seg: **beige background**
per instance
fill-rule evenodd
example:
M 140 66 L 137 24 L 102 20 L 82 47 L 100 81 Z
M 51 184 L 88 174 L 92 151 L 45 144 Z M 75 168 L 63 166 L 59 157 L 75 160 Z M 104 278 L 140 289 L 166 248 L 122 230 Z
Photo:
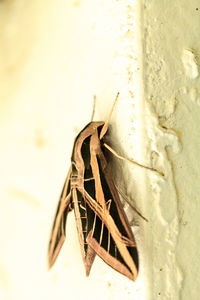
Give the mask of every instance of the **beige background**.
M 199 231 L 199 160 L 200 146 L 199 125 L 200 101 L 199 78 L 199 49 L 200 8 L 197 0 L 159 1 L 154 0 L 132 1 L 77 0 L 73 1 L 40 1 L 11 0 L 0 2 L 0 186 L 0 299 L 13 300 L 34 299 L 71 299 L 75 300 L 104 299 L 145 299 L 199 300 L 199 253 L 198 249 Z M 140 258 L 140 272 L 136 283 L 131 281 L 114 271 L 96 257 L 89 279 L 85 277 L 73 213 L 68 217 L 66 242 L 53 269 L 48 272 L 46 261 L 48 240 L 58 198 L 70 164 L 70 158 L 74 137 L 90 120 L 92 108 L 93 94 L 97 96 L 95 120 L 105 120 L 118 90 L 120 97 L 112 117 L 110 133 L 108 137 L 109 144 L 123 155 L 155 168 L 165 173 L 165 178 L 119 161 L 114 157 L 110 162 L 114 178 L 121 190 L 130 197 L 135 205 L 150 222 L 146 223 L 125 204 L 125 208 L 136 237 Z
M 152 299 L 165 299 L 198 300 L 200 279 L 199 274 L 200 261 L 199 256 L 199 234 L 200 230 L 199 221 L 200 214 L 199 185 L 200 177 L 199 173 L 200 165 L 199 161 L 200 145 L 199 122 L 200 118 L 199 67 L 200 43 L 199 45 L 200 13 L 199 1 L 154 1 L 144 1 L 143 20 L 143 36 L 145 36 L 144 49 L 144 78 L 147 102 L 151 106 L 151 111 L 156 117 L 158 125 L 152 136 L 156 138 L 156 142 L 159 152 L 159 159 L 165 168 L 166 180 L 159 184 L 158 188 L 154 190 L 153 204 L 151 210 L 151 214 L 154 220 L 151 227 L 153 273 L 152 280 Z
M 59 195 L 70 164 L 71 153 L 74 137 L 90 120 L 92 110 L 93 94 L 97 96 L 95 120 L 105 120 L 118 90 L 121 94 L 120 99 L 113 115 L 113 140 L 121 138 L 117 128 L 127 132 L 121 137 L 122 142 L 127 139 L 132 123 L 120 122 L 121 117 L 125 120 L 133 117 L 133 73 L 136 68 L 133 29 L 135 10 L 127 3 L 111 1 L 19 1 L 0 1 L 0 62 L 1 66 L 0 81 L 0 147 L 1 151 L 0 162 L 1 167 L 0 184 L 1 211 L 0 228 L 1 243 L 0 252 L 0 298 L 12 300 L 35 299 L 112 299 L 131 299 L 136 293 L 141 300 L 145 291 L 141 286 L 142 281 L 138 280 L 135 284 L 113 270 L 97 257 L 95 261 L 89 278 L 85 277 L 84 266 L 82 262 L 73 213 L 69 216 L 67 224 L 67 240 L 53 269 L 48 272 L 46 260 L 48 240 Z

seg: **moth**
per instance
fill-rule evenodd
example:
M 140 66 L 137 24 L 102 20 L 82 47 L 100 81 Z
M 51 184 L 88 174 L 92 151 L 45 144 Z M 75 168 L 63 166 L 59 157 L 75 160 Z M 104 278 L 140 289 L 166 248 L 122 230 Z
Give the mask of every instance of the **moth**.
M 96 254 L 114 269 L 130 279 L 135 281 L 138 275 L 139 265 L 138 252 L 135 239 L 120 200 L 118 190 L 115 185 L 104 152 L 106 148 L 120 158 L 123 158 L 113 150 L 104 141 L 105 134 L 107 133 L 109 120 L 114 106 L 118 98 L 118 94 L 113 105 L 107 121 L 105 122 L 91 122 L 85 126 L 75 139 L 71 159 L 71 164 L 59 201 L 53 225 L 49 243 L 48 258 L 49 268 L 53 265 L 65 240 L 65 227 L 68 214 L 74 209 L 83 262 L 84 262 L 87 277 L 90 272 Z M 149 167 L 144 168 L 151 169 Z

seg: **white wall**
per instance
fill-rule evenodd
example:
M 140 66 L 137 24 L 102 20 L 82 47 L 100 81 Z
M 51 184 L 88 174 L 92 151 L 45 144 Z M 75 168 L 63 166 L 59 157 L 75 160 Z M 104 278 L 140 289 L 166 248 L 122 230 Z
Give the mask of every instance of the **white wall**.
M 183 0 L 179 1 L 152 1 L 144 0 L 142 4 L 143 25 L 143 55 L 145 102 L 147 107 L 151 112 L 151 122 L 147 121 L 149 137 L 148 141 L 155 140 L 156 150 L 153 156 L 155 160 L 165 173 L 166 179 L 157 185 L 152 183 L 153 190 L 151 204 L 146 200 L 151 221 L 146 233 L 150 240 L 149 257 L 152 262 L 152 267 L 149 273 L 149 283 L 151 287 L 151 299 L 188 299 L 195 300 L 199 299 L 199 287 L 200 283 L 199 270 L 200 263 L 199 254 L 199 221 L 200 213 L 199 184 L 200 178 L 199 173 L 200 165 L 199 161 L 200 145 L 199 122 L 200 118 L 199 63 L 200 45 L 199 41 L 200 19 L 200 10 L 199 1 L 189 1 Z
M 109 299 L 174 299 L 198 299 L 199 278 L 198 274 L 199 260 L 197 240 L 199 236 L 199 175 L 199 132 L 198 128 L 200 95 L 199 88 L 199 34 L 200 8 L 197 1 L 128 1 L 81 0 L 61 1 L 33 1 L 0 1 L 0 177 L 0 298 L 8 300 L 43 299 Z M 110 163 L 116 183 L 150 222 L 144 222 L 125 204 L 125 209 L 130 220 L 137 242 L 140 258 L 140 273 L 136 282 L 132 282 L 109 267 L 96 257 L 89 279 L 85 277 L 73 213 L 69 216 L 66 230 L 67 238 L 57 261 L 51 271 L 47 271 L 46 260 L 48 241 L 57 202 L 69 166 L 73 141 L 78 131 L 90 121 L 94 93 L 97 97 L 95 120 L 105 120 L 118 90 L 120 98 L 113 114 L 108 142 L 123 155 L 164 172 L 165 178 L 113 158 Z
M 73 140 L 78 131 L 90 121 L 94 93 L 97 97 L 96 120 L 105 120 L 118 90 L 121 94 L 112 119 L 113 127 L 112 138 L 119 137 L 115 144 L 123 146 L 122 142 L 127 140 L 132 128 L 134 94 L 137 94 L 137 75 L 133 75 L 136 69 L 136 52 L 135 3 L 120 1 L 31 1 L 0 1 L 0 26 L 1 30 L 0 45 L 1 82 L 0 93 L 0 146 L 1 150 L 0 163 L 1 167 L 0 188 L 1 209 L 0 228 L 1 243 L 0 252 L 0 292 L 3 299 L 94 299 L 130 299 L 135 295 L 142 299 L 144 293 L 143 282 L 139 279 L 135 284 L 111 269 L 100 259 L 96 258 L 89 278 L 86 278 L 79 247 L 75 222 L 73 214 L 68 218 L 66 242 L 53 269 L 48 272 L 46 260 L 48 241 L 59 194 L 69 167 Z M 132 194 L 129 185 L 129 196 Z M 132 144 L 131 138 L 127 146 Z

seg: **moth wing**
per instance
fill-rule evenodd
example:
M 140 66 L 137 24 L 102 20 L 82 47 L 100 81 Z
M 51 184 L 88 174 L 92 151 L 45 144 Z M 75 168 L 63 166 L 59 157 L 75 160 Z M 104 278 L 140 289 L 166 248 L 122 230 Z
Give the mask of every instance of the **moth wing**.
M 69 212 L 73 209 L 72 205 L 72 199 L 70 187 L 70 182 L 71 168 L 70 168 L 62 191 L 60 197 L 55 216 L 53 224 L 49 243 L 48 256 L 48 262 L 49 268 L 51 268 L 55 261 L 65 240 L 65 229 L 66 221 L 68 213 Z
M 98 165 L 98 170 L 96 170 L 100 176 L 101 185 L 105 201 L 105 205 L 103 208 L 96 200 L 98 191 L 95 190 L 95 179 L 93 183 L 91 181 L 89 185 L 85 184 L 85 198 L 89 208 L 96 216 L 95 216 L 92 228 L 88 234 L 87 239 L 88 244 L 106 263 L 119 272 L 131 279 L 136 281 L 139 265 L 138 254 L 134 237 L 120 200 L 107 165 L 104 170 L 100 161 L 105 159 L 102 153 L 97 159 Z M 92 177 L 97 178 L 94 172 Z
M 83 191 L 78 189 L 73 189 L 73 193 L 74 207 L 76 222 L 78 233 L 81 250 L 81 252 L 87 276 L 89 275 L 96 253 L 90 246 L 87 242 L 87 238 L 88 234 L 92 228 L 92 224 L 94 223 L 95 214 L 94 213 L 90 208 L 85 200 L 85 197 Z

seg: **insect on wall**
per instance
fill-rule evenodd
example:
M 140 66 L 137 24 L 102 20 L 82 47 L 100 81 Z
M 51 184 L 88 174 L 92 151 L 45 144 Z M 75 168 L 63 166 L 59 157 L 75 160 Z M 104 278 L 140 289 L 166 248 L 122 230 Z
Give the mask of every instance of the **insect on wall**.
M 104 260 L 111 267 L 132 280 L 136 280 L 138 275 L 139 265 L 138 252 L 135 239 L 130 226 L 119 197 L 119 190 L 114 184 L 108 164 L 103 151 L 105 148 L 117 157 L 150 170 L 155 171 L 154 169 L 143 166 L 135 162 L 121 156 L 106 143 L 104 141 L 104 137 L 107 132 L 110 118 L 114 107 L 120 94 L 118 93 L 112 107 L 106 122 L 91 122 L 85 126 L 75 139 L 72 152 L 71 160 L 71 164 L 59 201 L 50 238 L 48 256 L 49 268 L 53 265 L 65 240 L 65 227 L 68 213 L 74 209 L 83 262 L 85 266 L 86 274 L 88 277 L 96 254 Z M 128 200 L 125 195 L 125 200 Z

